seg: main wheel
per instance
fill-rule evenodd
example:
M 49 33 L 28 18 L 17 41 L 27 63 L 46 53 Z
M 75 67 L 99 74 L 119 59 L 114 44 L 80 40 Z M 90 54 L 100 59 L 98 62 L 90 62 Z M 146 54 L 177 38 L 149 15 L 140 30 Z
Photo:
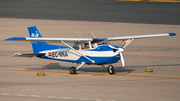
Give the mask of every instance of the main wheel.
M 70 70 L 70 74 L 76 74 L 76 68 L 75 67 L 71 67 Z
M 109 65 L 108 70 L 109 74 L 111 75 L 115 73 L 114 71 L 114 67 L 111 65 Z

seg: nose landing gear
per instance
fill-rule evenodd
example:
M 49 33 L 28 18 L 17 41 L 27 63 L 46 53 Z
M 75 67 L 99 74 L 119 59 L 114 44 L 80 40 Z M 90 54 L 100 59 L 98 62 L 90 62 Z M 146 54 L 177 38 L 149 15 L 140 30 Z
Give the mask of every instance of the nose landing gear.
M 109 74 L 111 75 L 115 73 L 114 71 L 114 67 L 112 65 L 108 65 L 110 66 L 107 68 Z

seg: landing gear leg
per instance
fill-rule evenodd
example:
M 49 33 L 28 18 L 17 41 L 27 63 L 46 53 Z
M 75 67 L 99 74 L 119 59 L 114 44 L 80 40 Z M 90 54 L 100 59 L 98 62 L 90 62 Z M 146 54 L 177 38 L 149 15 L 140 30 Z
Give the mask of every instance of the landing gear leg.
M 75 67 L 71 67 L 70 70 L 70 74 L 76 74 L 76 72 L 79 68 L 85 64 L 86 63 L 82 62 L 81 65 L 76 68 Z
M 111 65 L 110 64 L 108 68 L 107 68 L 110 75 L 114 74 L 115 72 L 114 71 L 114 67 Z

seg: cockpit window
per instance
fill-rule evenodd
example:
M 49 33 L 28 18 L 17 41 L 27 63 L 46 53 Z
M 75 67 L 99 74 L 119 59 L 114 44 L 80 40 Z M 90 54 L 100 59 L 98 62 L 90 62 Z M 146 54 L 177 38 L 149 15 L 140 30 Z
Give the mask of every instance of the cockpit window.
M 103 38 L 99 39 L 100 38 L 95 39 L 94 37 L 93 42 L 93 43 L 97 43 L 99 45 L 105 45 L 110 44 L 110 43 L 107 38 Z
M 72 47 L 76 50 L 80 50 L 89 49 L 96 48 L 100 45 L 110 45 L 110 42 L 106 39 L 108 38 L 93 38 L 93 41 L 92 42 L 82 43 L 74 43 Z
M 90 47 L 89 43 L 75 43 L 75 45 L 74 43 L 72 47 L 77 50 L 79 50 L 90 49 Z

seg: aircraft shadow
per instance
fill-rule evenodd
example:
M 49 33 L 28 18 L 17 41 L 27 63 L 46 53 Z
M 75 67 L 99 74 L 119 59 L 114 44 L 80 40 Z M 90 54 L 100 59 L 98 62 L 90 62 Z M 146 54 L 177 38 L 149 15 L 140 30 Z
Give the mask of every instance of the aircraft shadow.
M 73 67 L 71 66 L 62 66 L 58 63 L 51 63 L 48 67 L 44 66 L 45 67 L 34 68 L 28 68 L 28 70 L 43 70 L 45 68 L 47 68 L 45 70 L 68 70 L 69 72 L 70 67 Z M 107 73 L 107 69 L 106 69 L 101 66 L 94 67 L 94 65 L 91 69 L 91 67 L 82 67 L 79 69 L 78 70 L 78 71 L 87 72 L 94 72 Z M 124 69 L 120 67 L 116 67 L 118 68 L 115 68 L 115 72 L 128 72 L 128 73 L 136 70 L 132 69 Z
M 28 68 L 28 70 L 44 70 L 42 69 L 46 68 L 46 70 L 68 70 L 68 72 L 71 66 L 62 66 L 58 63 L 52 63 L 47 67 L 43 66 L 45 67 L 35 68 Z M 124 72 L 131 73 L 129 72 L 135 71 L 135 69 L 140 68 L 142 68 L 142 67 L 146 69 L 146 65 L 139 65 L 137 66 L 126 66 L 126 67 L 124 70 L 121 66 L 119 67 L 115 67 L 115 72 L 118 73 L 116 72 L 120 73 Z M 87 72 L 94 72 L 107 73 L 107 69 L 104 68 L 100 66 L 94 67 L 94 65 L 91 69 L 91 67 L 83 67 L 79 69 L 78 70 L 78 71 Z M 167 64 L 165 65 L 147 65 L 151 68 L 155 67 L 159 68 L 161 67 L 176 66 L 180 66 L 180 64 Z M 133 68 L 134 68 L 135 68 L 134 70 Z

